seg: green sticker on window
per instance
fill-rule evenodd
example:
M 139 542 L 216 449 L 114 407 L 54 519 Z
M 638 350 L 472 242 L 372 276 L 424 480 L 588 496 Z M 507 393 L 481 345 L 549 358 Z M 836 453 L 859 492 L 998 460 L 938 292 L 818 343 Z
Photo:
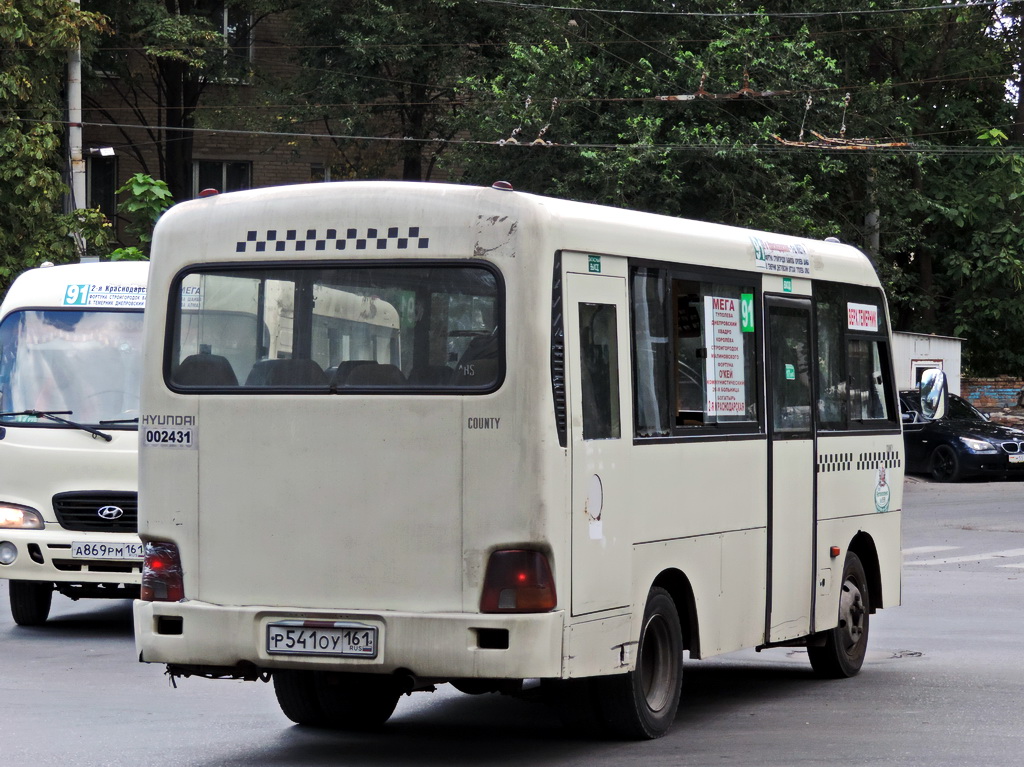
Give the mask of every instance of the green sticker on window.
M 796 380 L 796 375 L 795 366 L 791 364 L 785 364 L 785 376 L 786 380 Z
M 793 285 L 792 278 L 788 277 L 783 277 L 783 291 L 787 293 L 793 293 Z
M 589 265 L 588 263 L 589 272 L 594 273 L 601 273 L 601 256 L 589 256 Z
M 749 294 L 743 293 L 740 298 L 740 316 L 741 332 L 745 333 L 754 332 L 754 299 L 753 294 Z

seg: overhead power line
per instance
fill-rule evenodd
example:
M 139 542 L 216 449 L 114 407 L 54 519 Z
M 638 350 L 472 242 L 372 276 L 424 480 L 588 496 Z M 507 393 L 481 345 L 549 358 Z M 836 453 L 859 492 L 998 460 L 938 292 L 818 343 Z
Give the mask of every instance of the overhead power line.
M 987 2 L 966 2 L 903 8 L 846 10 L 803 12 L 773 12 L 768 10 L 753 12 L 656 11 L 549 5 L 538 3 L 515 2 L 514 0 L 476 0 L 477 3 L 532 10 L 569 12 L 627 16 L 653 16 L 715 18 L 808 18 L 911 13 L 925 11 L 944 11 L 977 8 L 989 8 L 1014 6 L 1019 4 L 1022 0 L 991 0 Z
M 527 150 L 538 151 L 566 149 L 572 150 L 690 152 L 725 154 L 753 151 L 761 153 L 799 152 L 813 151 L 818 153 L 854 148 L 827 141 L 800 144 L 764 143 L 734 144 L 688 143 L 662 144 L 564 143 L 546 141 L 517 143 L 461 138 L 421 138 L 298 132 L 277 132 L 239 129 L 187 128 L 172 126 L 143 126 L 135 124 L 84 122 L 84 126 L 127 130 L 164 131 L 170 133 L 186 133 L 227 136 L 231 135 L 267 138 L 288 138 L 326 139 L 351 141 L 461 145 L 466 146 L 500 146 L 508 151 Z M 876 144 L 858 144 L 858 151 L 894 155 L 923 155 L 934 156 L 957 155 L 1024 155 L 1024 145 L 990 146 L 960 146 L 903 142 L 892 142 Z

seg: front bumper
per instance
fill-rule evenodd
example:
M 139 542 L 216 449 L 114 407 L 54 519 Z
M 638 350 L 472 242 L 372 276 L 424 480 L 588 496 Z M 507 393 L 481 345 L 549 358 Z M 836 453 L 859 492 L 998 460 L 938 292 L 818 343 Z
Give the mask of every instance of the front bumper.
M 284 668 L 388 674 L 401 670 L 423 679 L 501 679 L 556 678 L 562 675 L 563 612 L 511 615 L 307 610 L 303 611 L 261 606 L 221 606 L 195 601 L 173 602 L 145 602 L 136 600 L 134 610 L 136 648 L 143 662 L 222 668 L 253 666 L 263 669 Z M 378 653 L 376 658 L 342 658 L 318 656 L 272 655 L 266 652 L 266 625 L 283 620 L 354 621 L 378 627 Z
M 976 453 L 960 452 L 961 471 L 966 476 L 1024 476 L 1024 462 L 1011 462 L 1010 455 L 1003 452 L 995 453 Z
M 72 559 L 71 548 L 73 542 L 82 541 L 100 544 L 140 543 L 138 536 L 132 533 L 102 533 L 69 531 L 62 529 L 24 530 L 0 529 L 0 542 L 9 541 L 17 548 L 17 558 L 9 565 L 0 565 L 0 578 L 60 583 L 109 584 L 125 584 L 136 585 L 141 582 L 141 560 L 89 559 Z

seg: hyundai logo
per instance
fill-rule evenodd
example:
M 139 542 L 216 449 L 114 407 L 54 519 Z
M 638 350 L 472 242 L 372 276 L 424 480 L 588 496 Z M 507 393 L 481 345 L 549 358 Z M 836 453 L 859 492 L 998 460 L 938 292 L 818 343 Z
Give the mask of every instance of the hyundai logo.
M 108 505 L 98 509 L 97 513 L 100 518 L 107 520 L 114 520 L 118 519 L 124 515 L 124 510 L 118 506 Z

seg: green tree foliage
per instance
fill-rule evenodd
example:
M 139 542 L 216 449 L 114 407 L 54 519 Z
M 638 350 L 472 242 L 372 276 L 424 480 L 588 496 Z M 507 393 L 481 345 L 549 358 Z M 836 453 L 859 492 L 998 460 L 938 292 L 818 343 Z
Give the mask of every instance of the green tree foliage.
M 460 0 L 327 0 L 298 4 L 293 15 L 303 71 L 293 93 L 293 101 L 309 103 L 293 112 L 294 121 L 326 128 L 332 134 L 401 140 L 393 141 L 347 141 L 337 143 L 336 175 L 368 176 L 395 175 L 408 180 L 429 180 L 439 157 L 461 126 L 458 118 L 464 108 L 459 81 L 470 76 L 486 80 L 496 77 L 507 60 L 506 43 L 522 34 L 506 10 Z
M 103 21 L 92 13 L 82 12 L 70 0 L 18 0 L 0 3 L 0 287 L 5 287 L 16 274 L 43 261 L 63 262 L 79 257 L 71 233 L 80 231 L 91 246 L 99 246 L 107 239 L 103 219 L 97 211 L 62 212 L 63 197 L 68 191 L 61 178 L 64 163 L 62 94 L 66 75 L 67 50 L 76 45 L 83 30 L 101 31 Z
M 196 115 L 205 93 L 219 84 L 245 81 L 250 77 L 248 47 L 252 29 L 262 18 L 286 4 L 277 0 L 85 0 L 83 5 L 108 17 L 113 34 L 91 50 L 88 59 L 92 75 L 86 93 L 86 104 L 113 125 L 143 126 L 122 128 L 126 148 L 147 174 L 165 179 L 175 200 L 190 198 L 194 128 L 202 126 Z M 108 109 L 114 102 L 119 107 L 129 107 L 130 115 Z M 156 147 L 156 167 L 151 167 L 149 148 Z
M 1024 373 L 1024 311 L 1018 308 L 1024 234 L 1016 196 L 1023 180 L 1017 154 L 994 147 L 991 130 L 1004 126 L 1012 140 L 1024 134 L 1013 122 L 1017 103 L 1006 95 L 1021 59 L 1020 24 L 995 16 L 1001 9 L 987 5 L 946 7 L 893 0 L 868 4 L 852 0 L 772 3 L 768 12 L 758 3 L 705 0 L 680 6 L 650 0 L 630 5 L 631 14 L 535 7 L 518 13 L 517 24 L 530 26 L 530 43 L 509 45 L 510 62 L 497 77 L 467 73 L 461 84 L 470 97 L 461 134 L 477 140 L 448 155 L 448 169 L 467 180 L 484 184 L 503 177 L 525 190 L 809 236 L 835 235 L 871 253 L 888 287 L 897 328 L 964 336 L 968 365 L 976 373 Z
M 800 120 L 806 91 L 834 88 L 835 64 L 816 48 L 802 27 L 786 40 L 773 40 L 773 24 L 764 16 L 729 24 L 696 23 L 689 17 L 630 16 L 609 20 L 594 14 L 564 14 L 548 17 L 548 41 L 512 48 L 513 61 L 501 79 L 466 81 L 481 103 L 493 103 L 479 129 L 466 123 L 466 132 L 497 137 L 514 137 L 516 142 L 472 147 L 452 160 L 466 169 L 466 177 L 482 182 L 506 176 L 521 188 L 664 213 L 769 229 L 785 225 L 789 230 L 814 236 L 836 234 L 816 210 L 826 206 L 814 183 L 836 163 L 777 150 L 770 135 Z M 787 92 L 784 98 L 752 96 L 768 90 Z M 835 106 L 826 104 L 824 108 L 838 122 Z M 678 100 L 699 92 L 703 97 Z
M 110 260 L 147 260 L 153 229 L 158 219 L 174 202 L 168 186 L 164 181 L 154 179 L 146 174 L 136 172 L 123 186 L 117 190 L 118 194 L 126 195 L 118 206 L 119 212 L 125 215 L 129 221 L 128 231 L 141 245 L 116 248 L 110 255 Z
M 809 236 L 837 236 L 870 252 L 884 278 L 897 328 L 964 336 L 969 368 L 978 373 L 1024 373 L 1024 310 L 1019 308 L 1024 230 L 1020 206 L 1024 141 L 1024 100 L 1018 83 L 1024 40 L 1016 4 L 916 3 L 911 0 L 780 0 L 769 5 L 745 0 L 697 0 L 684 4 L 634 0 L 619 12 L 600 3 L 508 3 L 495 0 L 327 0 L 293 3 L 294 51 L 301 70 L 275 102 L 294 105 L 275 121 L 290 130 L 325 130 L 336 149 L 335 177 L 449 178 L 487 184 L 505 178 L 522 190 Z M 135 119 L 150 131 L 125 133 L 126 144 L 154 143 L 161 148 L 158 167 L 142 169 L 167 181 L 174 198 L 190 196 L 191 136 L 205 91 L 246 74 L 223 32 L 223 5 L 212 0 L 85 0 L 87 9 L 107 13 L 117 37 L 92 51 L 93 70 L 118 76 L 101 80 L 138 107 Z M 53 127 L 65 50 L 81 28 L 97 29 L 96 17 L 74 14 L 67 0 L 18 0 L 2 9 L 3 56 L 0 67 L 0 195 L 17 208 L 15 235 L 0 227 L 0 258 L 20 248 L 59 252 L 70 246 L 59 225 L 46 225 L 48 240 L 28 232 L 17 215 L 37 223 L 37 210 L 54 210 L 61 131 Z M 285 9 L 286 0 L 226 0 L 235 18 L 258 24 L 264 14 Z M 226 112 L 227 128 L 243 122 Z M 8 162 L 15 153 L 33 162 Z

